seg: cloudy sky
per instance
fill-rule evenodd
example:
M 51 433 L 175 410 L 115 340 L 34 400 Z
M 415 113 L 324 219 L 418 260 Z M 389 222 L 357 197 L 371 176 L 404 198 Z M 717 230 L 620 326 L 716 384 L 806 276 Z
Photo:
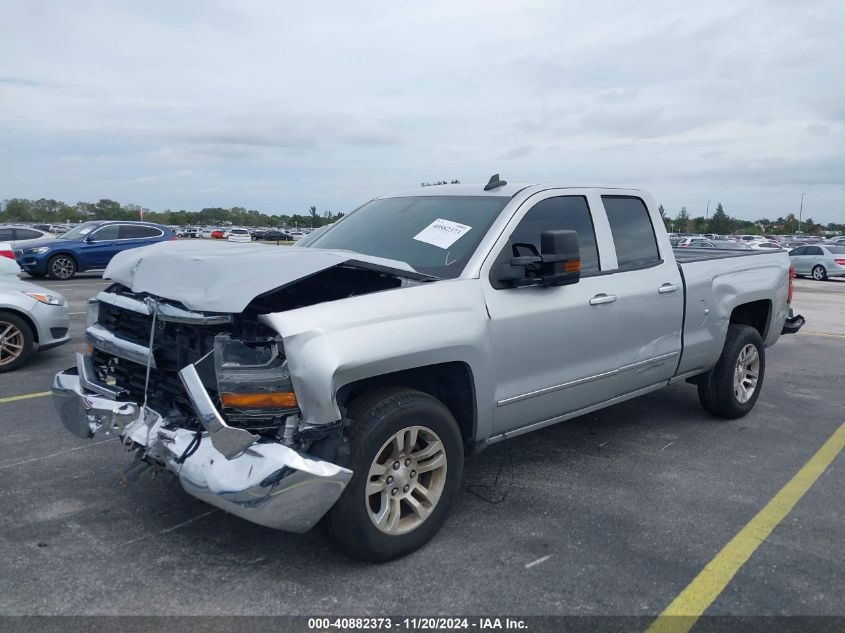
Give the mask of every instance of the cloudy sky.
M 694 216 L 721 200 L 730 213 L 750 219 L 796 212 L 805 191 L 804 218 L 845 223 L 845 4 L 840 0 L 812 2 L 717 0 L 705 3 L 649 1 L 367 2 L 189 1 L 100 2 L 0 0 L 0 197 L 51 197 L 71 202 L 107 197 L 156 209 L 240 205 L 268 212 L 295 212 L 314 204 L 321 209 L 347 210 L 374 195 L 441 179 L 484 182 L 494 171 L 511 181 L 646 187 L 672 213 L 685 204 Z

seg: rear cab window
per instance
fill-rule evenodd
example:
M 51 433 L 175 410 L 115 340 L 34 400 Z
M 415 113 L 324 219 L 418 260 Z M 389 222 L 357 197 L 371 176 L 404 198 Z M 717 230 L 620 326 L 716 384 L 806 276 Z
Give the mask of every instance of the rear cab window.
M 605 208 L 613 239 L 617 257 L 619 272 L 650 267 L 662 263 L 650 214 L 643 200 L 634 196 L 603 195 L 601 198 Z

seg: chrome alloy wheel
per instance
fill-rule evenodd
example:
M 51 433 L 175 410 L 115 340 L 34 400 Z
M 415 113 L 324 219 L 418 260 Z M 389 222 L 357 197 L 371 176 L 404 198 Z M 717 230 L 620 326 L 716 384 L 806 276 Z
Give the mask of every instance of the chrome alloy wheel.
M 412 531 L 424 522 L 435 508 L 443 492 L 446 483 L 447 459 L 444 446 L 437 434 L 427 427 L 413 426 L 402 429 L 385 442 L 370 466 L 365 492 L 365 501 L 370 519 L 379 530 L 390 535 L 399 535 Z
M 818 281 L 821 281 L 825 279 L 826 275 L 825 269 L 821 266 L 817 266 L 812 269 L 811 273 L 813 278 Z
M 0 320 L 0 366 L 9 364 L 15 361 L 23 352 L 25 342 L 23 333 L 18 327 L 11 323 Z
M 753 395 L 757 387 L 760 365 L 760 359 L 756 346 L 747 343 L 741 350 L 737 360 L 734 377 L 734 392 L 738 402 L 743 404 L 748 402 Z
M 56 279 L 68 279 L 73 275 L 75 266 L 72 260 L 66 257 L 59 257 L 54 259 L 51 265 L 51 271 Z

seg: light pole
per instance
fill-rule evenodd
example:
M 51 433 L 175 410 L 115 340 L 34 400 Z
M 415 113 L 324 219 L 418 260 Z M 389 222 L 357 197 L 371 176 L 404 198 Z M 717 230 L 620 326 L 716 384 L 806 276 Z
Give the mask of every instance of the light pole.
M 803 211 L 803 202 L 805 194 L 806 193 L 802 192 L 799 213 L 798 232 L 800 233 L 801 232 L 801 228 Z

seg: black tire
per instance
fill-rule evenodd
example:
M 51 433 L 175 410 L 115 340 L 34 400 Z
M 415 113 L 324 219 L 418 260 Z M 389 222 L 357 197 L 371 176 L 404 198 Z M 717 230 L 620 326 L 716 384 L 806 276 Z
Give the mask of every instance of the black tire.
M 13 313 L 5 311 L 0 311 L 0 346 L 0 373 L 12 371 L 26 363 L 34 348 L 34 339 L 32 329 L 24 319 Z M 17 341 L 22 341 L 22 349 L 18 350 L 5 346 L 4 343 L 8 344 L 8 338 L 14 333 L 15 346 L 20 345 Z M 10 352 L 18 353 L 15 358 L 10 359 Z
M 58 254 L 49 259 L 47 265 L 47 273 L 51 279 L 58 280 L 64 280 L 71 279 L 77 271 L 77 264 L 72 256 L 64 254 Z
M 405 556 L 426 544 L 442 527 L 461 488 L 464 458 L 462 437 L 454 416 L 444 404 L 430 395 L 416 390 L 396 387 L 378 389 L 358 397 L 349 407 L 348 416 L 354 421 L 349 433 L 339 462 L 353 471 L 353 475 L 343 494 L 327 515 L 326 522 L 329 532 L 347 554 L 359 559 L 374 562 L 382 562 Z M 369 499 L 365 493 L 371 465 L 382 452 L 382 447 L 392 437 L 409 426 L 421 426 L 431 430 L 439 437 L 445 451 L 446 461 L 445 483 L 439 499 L 425 519 L 417 526 L 404 534 L 392 535 L 381 531 L 370 518 Z
M 817 265 L 813 267 L 811 272 L 811 276 L 814 280 L 821 281 L 825 281 L 828 277 L 826 269 L 821 265 Z
M 730 324 L 722 353 L 708 380 L 704 380 L 698 384 L 698 395 L 703 408 L 711 414 L 728 419 L 735 419 L 745 416 L 755 405 L 763 384 L 765 373 L 765 351 L 761 336 L 755 328 L 747 325 Z M 735 392 L 736 369 L 740 353 L 745 349 L 747 345 L 754 345 L 759 359 L 759 367 L 753 393 L 746 402 L 742 402 Z

